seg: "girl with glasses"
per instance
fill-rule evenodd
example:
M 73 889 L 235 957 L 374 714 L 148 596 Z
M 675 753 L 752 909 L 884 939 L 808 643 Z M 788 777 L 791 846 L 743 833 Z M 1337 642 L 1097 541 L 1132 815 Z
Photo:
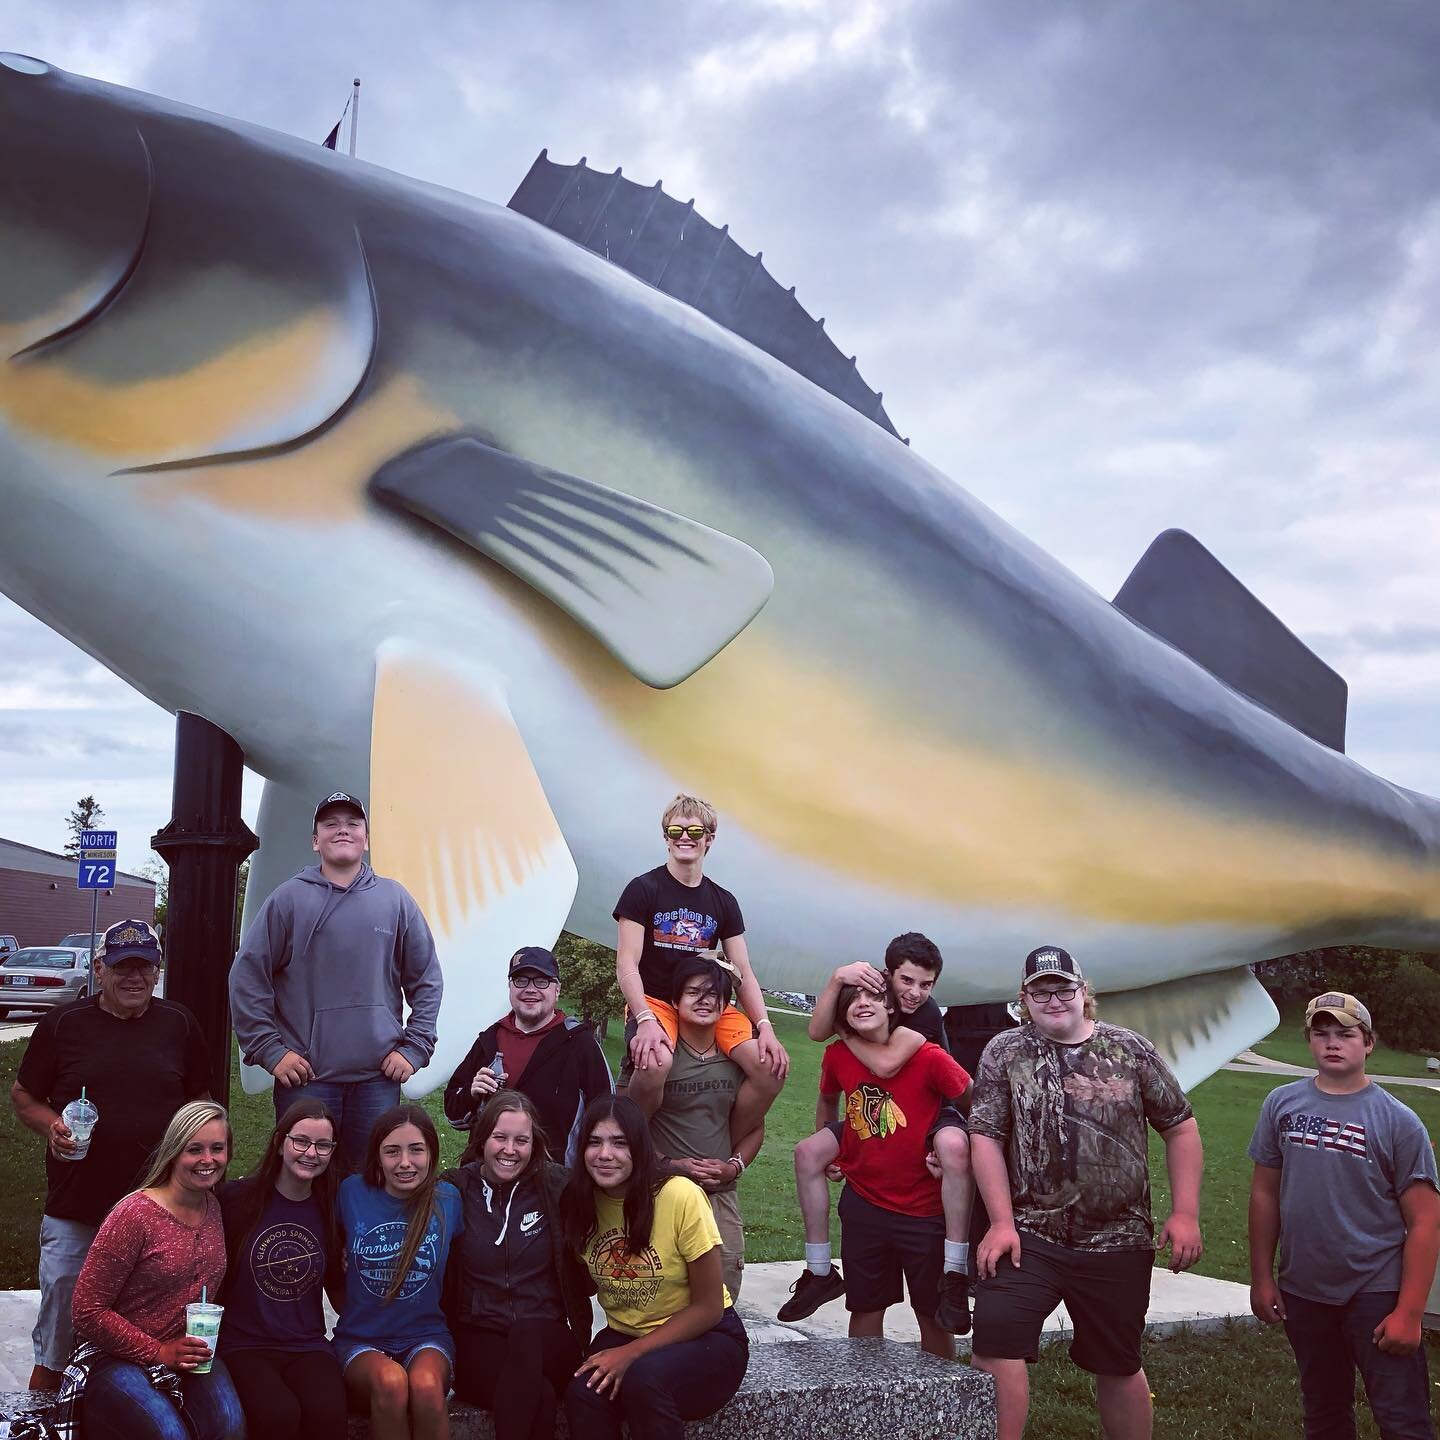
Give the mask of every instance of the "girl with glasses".
M 346 1285 L 333 1341 L 352 1408 L 369 1416 L 373 1440 L 449 1440 L 447 1397 L 454 1360 L 454 1344 L 441 1308 L 442 1288 L 451 1246 L 461 1237 L 462 1205 L 456 1186 L 438 1178 L 439 1140 L 433 1123 L 424 1108 L 407 1101 L 382 1113 L 371 1130 L 362 1173 L 345 1178 L 339 1189 L 340 1222 L 346 1239 Z
M 453 1249 L 446 1307 L 457 1348 L 455 1386 L 459 1398 L 493 1411 L 495 1440 L 552 1440 L 559 1396 L 574 1373 L 591 1333 L 590 1284 L 577 1256 L 565 1246 L 559 1231 L 559 1206 L 568 1171 L 548 1160 L 546 1137 L 529 1097 L 503 1090 L 489 1099 L 476 1122 L 459 1168 L 444 1175 L 459 1189 L 464 1209 L 464 1240 Z
M 340 1368 L 326 1335 L 322 1290 L 338 1305 L 343 1298 L 342 1243 L 336 1217 L 336 1173 L 331 1163 L 336 1143 L 336 1125 L 330 1109 L 318 1099 L 301 1099 L 288 1106 L 273 1130 L 256 1173 L 225 1185 L 220 1192 L 229 1262 L 222 1300 L 226 1307 L 219 1346 L 240 1397 L 251 1433 L 269 1440 L 284 1440 L 344 1434 L 346 1402 Z
M 565 1244 L 586 1265 L 607 1319 L 565 1392 L 564 1402 L 571 1440 L 620 1440 L 622 1421 L 632 1440 L 682 1440 L 686 1421 L 708 1417 L 727 1403 L 739 1389 L 748 1365 L 748 1338 L 722 1279 L 721 1237 L 704 1192 L 692 1179 L 662 1174 L 643 1113 L 628 1097 L 616 1096 L 592 1102 L 582 1119 L 580 1148 L 561 1202 Z

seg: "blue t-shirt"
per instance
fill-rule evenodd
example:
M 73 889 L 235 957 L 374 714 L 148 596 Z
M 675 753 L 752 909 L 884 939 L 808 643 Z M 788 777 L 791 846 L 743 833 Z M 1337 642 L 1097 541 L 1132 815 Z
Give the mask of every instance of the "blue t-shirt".
M 435 1188 L 436 1212 L 399 1290 L 388 1304 L 383 1302 L 407 1233 L 409 1203 L 370 1186 L 354 1174 L 342 1182 L 339 1192 L 340 1219 L 346 1239 L 346 1301 L 335 1330 L 335 1339 L 365 1341 L 387 1350 L 399 1350 L 422 1340 L 449 1334 L 441 1306 L 442 1286 L 449 1250 L 462 1231 L 462 1201 L 456 1186 L 441 1180 Z
M 302 1351 L 327 1348 L 322 1285 L 328 1258 L 324 1244 L 325 1230 L 321 1209 L 313 1196 L 300 1201 L 288 1199 L 273 1187 L 252 1236 L 236 1257 L 234 1275 L 219 1338 L 220 1354 L 256 1348 Z

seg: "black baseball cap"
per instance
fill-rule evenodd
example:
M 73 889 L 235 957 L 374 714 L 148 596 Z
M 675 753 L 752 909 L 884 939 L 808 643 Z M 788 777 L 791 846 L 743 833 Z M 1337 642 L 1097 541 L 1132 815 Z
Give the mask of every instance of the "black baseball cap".
M 1048 978 L 1069 979 L 1078 984 L 1084 984 L 1084 977 L 1080 967 L 1067 950 L 1053 945 L 1045 945 L 1034 950 L 1025 958 L 1021 988 L 1026 988 L 1035 981 Z
M 327 810 L 346 805 L 358 812 L 364 822 L 368 825 L 368 815 L 362 802 L 357 798 L 345 792 L 336 792 L 330 794 L 321 801 L 315 809 L 312 829 L 317 826 L 320 819 Z
M 531 971 L 542 974 L 558 981 L 560 977 L 557 959 L 551 951 L 545 948 L 536 946 L 528 946 L 517 950 L 510 959 L 507 976 L 514 977 L 518 972 Z

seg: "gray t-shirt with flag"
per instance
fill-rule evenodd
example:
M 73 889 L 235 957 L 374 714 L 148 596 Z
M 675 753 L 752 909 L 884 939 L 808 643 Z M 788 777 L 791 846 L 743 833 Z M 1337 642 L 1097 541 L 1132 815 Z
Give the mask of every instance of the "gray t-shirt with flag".
M 1413 1111 L 1374 1082 L 1349 1095 L 1322 1092 L 1311 1077 L 1272 1090 L 1264 1102 L 1247 1153 L 1257 1164 L 1281 1170 L 1279 1280 L 1281 1289 L 1318 1303 L 1342 1305 L 1359 1293 L 1399 1291 L 1405 1231 L 1399 1196 L 1413 1183 L 1422 1182 L 1438 1188 L 1435 1152 L 1423 1123 Z

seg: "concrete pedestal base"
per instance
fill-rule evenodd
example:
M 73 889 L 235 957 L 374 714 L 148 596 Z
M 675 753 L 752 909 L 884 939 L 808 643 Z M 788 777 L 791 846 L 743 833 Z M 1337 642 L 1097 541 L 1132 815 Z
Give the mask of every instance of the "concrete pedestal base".
M 993 1440 L 996 1425 L 993 1381 L 967 1366 L 937 1359 L 894 1341 L 846 1339 L 752 1346 L 749 1370 L 738 1394 L 717 1415 L 686 1425 L 686 1440 L 735 1440 L 738 1435 L 764 1436 L 766 1440 L 985 1440 Z M 451 1408 L 451 1440 L 494 1440 L 490 1414 L 456 1402 Z M 351 1420 L 349 1440 L 362 1440 L 370 1433 L 366 1421 Z M 556 1434 L 567 1435 L 562 1413 Z

